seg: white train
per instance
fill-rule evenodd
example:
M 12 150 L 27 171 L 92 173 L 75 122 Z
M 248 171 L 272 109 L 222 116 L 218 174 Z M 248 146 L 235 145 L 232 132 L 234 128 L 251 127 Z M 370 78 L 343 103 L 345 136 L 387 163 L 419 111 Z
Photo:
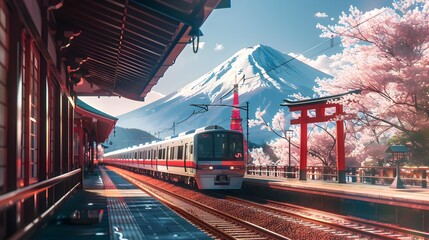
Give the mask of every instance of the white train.
M 114 165 L 141 173 L 149 174 L 153 176 L 178 182 L 184 182 L 190 185 L 196 186 L 200 189 L 241 189 L 243 178 L 245 172 L 243 138 L 243 134 L 239 132 L 231 130 L 226 130 L 219 126 L 208 126 L 206 127 L 182 133 L 176 136 L 169 137 L 162 141 L 143 144 L 136 146 L 111 152 L 104 154 L 103 163 L 110 165 Z

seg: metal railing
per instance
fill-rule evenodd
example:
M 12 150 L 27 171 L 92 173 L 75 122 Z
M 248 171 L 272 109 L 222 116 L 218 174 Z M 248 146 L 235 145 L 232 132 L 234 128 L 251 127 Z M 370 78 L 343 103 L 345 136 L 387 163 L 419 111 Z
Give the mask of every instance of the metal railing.
M 10 239 L 20 239 L 33 230 L 40 223 L 68 196 L 78 187 L 81 185 L 82 176 L 80 168 L 72 171 L 25 187 L 0 195 L 0 214 L 4 213 L 16 205 L 26 205 L 31 207 L 23 207 L 15 208 L 15 216 L 20 215 L 24 217 L 18 222 L 15 220 L 9 222 L 15 222 L 14 226 L 7 226 L 11 232 L 8 235 Z
M 386 185 L 390 185 L 393 181 L 397 174 L 395 167 L 368 167 L 355 166 L 346 168 L 346 182 L 356 182 L 369 184 Z M 299 179 L 299 167 L 295 166 L 291 166 L 288 171 L 288 166 L 247 166 L 246 175 L 268 176 L 275 177 L 294 178 Z M 429 179 L 427 178 L 429 169 L 428 167 L 403 167 L 400 171 L 400 176 L 405 185 L 412 186 L 420 186 L 423 188 L 427 188 L 427 183 Z M 314 180 L 337 181 L 337 171 L 336 167 L 312 166 L 307 166 L 307 180 Z

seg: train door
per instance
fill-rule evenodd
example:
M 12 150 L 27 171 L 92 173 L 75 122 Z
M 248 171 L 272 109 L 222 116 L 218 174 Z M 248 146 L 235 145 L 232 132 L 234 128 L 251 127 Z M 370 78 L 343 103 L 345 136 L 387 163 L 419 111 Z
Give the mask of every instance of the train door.
M 139 158 L 137 168 L 140 168 L 143 155 L 143 151 L 141 148 L 139 151 Z
M 155 170 L 158 171 L 158 160 L 160 157 L 161 148 L 160 150 L 157 146 L 157 149 L 154 151 L 156 151 L 155 153 L 155 157 L 156 161 Z
M 154 168 L 153 167 L 153 150 L 151 149 L 149 149 L 149 156 L 151 165 L 150 169 Z
M 183 157 L 183 146 L 181 145 L 179 146 L 178 147 L 177 154 L 177 158 L 178 160 L 182 160 L 184 159 Z M 186 172 L 186 161 L 184 160 L 184 172 Z
M 165 159 L 166 163 L 166 168 L 168 171 L 168 161 L 170 153 L 170 148 L 171 147 L 167 146 Z
M 186 165 L 188 164 L 186 163 L 188 158 L 188 143 L 185 144 L 184 153 L 184 158 L 185 172 L 189 171 L 188 170 Z
M 190 165 L 195 167 L 194 169 L 193 167 L 191 171 L 193 174 L 196 170 L 196 162 L 194 159 L 193 152 L 193 144 L 191 141 L 189 149 L 189 159 L 191 164 L 193 165 Z

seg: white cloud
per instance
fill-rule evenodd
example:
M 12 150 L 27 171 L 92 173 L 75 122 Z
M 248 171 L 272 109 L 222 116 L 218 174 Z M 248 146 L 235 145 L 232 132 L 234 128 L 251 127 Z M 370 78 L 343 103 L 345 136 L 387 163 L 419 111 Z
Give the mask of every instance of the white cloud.
M 78 97 L 83 101 L 88 104 L 97 109 L 113 116 L 118 116 L 124 114 L 128 112 L 144 106 L 161 98 L 165 96 L 160 93 L 154 91 L 150 91 L 145 98 L 145 102 L 130 100 L 125 98 L 111 97 Z
M 330 20 L 333 21 L 336 19 L 332 17 Z
M 301 54 L 289 53 L 290 56 L 294 57 L 298 60 L 305 63 L 310 66 L 318 70 L 328 74 L 332 76 L 336 76 L 336 72 L 338 71 L 340 63 L 339 61 L 340 55 L 338 54 L 330 56 L 322 55 L 319 56 L 314 60 L 307 58 Z
M 204 49 L 204 47 L 206 43 L 204 42 L 199 42 L 199 47 L 200 49 Z
M 199 50 L 204 49 L 206 42 L 201 42 L 200 40 L 198 47 Z M 191 49 L 192 49 L 194 45 L 193 45 L 192 41 L 190 44 L 188 44 Z M 197 42 L 195 39 L 195 44 Z
M 317 14 L 316 12 L 314 16 L 320 18 L 325 18 L 329 16 L 324 12 L 317 12 Z
M 219 51 L 223 49 L 224 48 L 223 44 L 216 43 L 216 45 L 214 49 L 215 51 Z

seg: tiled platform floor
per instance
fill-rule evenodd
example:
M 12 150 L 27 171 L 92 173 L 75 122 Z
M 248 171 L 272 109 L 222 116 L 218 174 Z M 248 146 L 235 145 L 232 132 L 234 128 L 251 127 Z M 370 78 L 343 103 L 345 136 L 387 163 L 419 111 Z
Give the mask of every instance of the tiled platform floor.
M 191 224 L 144 192 L 134 186 L 115 173 L 105 168 L 100 168 L 84 180 L 84 189 L 79 190 L 61 206 L 55 215 L 41 228 L 32 235 L 29 239 L 58 239 L 62 240 L 71 239 L 189 239 L 211 239 L 209 236 Z M 76 209 L 84 213 L 91 211 L 103 210 L 104 212 L 100 222 L 95 224 L 74 224 L 70 217 Z

